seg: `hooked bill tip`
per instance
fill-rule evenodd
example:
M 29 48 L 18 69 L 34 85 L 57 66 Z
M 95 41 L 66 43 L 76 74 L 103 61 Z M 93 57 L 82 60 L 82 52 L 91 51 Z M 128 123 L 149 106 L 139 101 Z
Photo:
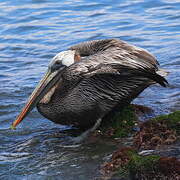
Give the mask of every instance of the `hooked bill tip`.
M 13 126 L 13 123 L 10 127 L 11 130 L 15 130 L 16 128 L 17 127 Z

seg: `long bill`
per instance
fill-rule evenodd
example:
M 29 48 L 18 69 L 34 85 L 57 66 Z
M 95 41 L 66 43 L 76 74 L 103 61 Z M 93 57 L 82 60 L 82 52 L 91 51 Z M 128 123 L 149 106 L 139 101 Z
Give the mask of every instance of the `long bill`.
M 32 93 L 24 107 L 20 113 L 17 117 L 15 121 L 12 123 L 11 128 L 14 129 L 28 114 L 36 105 L 44 96 L 57 82 L 60 78 L 61 73 L 57 72 L 59 71 L 52 72 L 49 70 L 48 70 L 37 86 Z

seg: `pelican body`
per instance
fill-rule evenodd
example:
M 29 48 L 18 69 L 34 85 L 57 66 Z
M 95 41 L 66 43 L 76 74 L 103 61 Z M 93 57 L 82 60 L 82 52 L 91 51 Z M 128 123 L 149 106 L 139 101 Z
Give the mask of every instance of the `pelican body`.
M 128 104 L 142 92 L 146 88 L 152 84 L 157 83 L 165 87 L 168 84 L 164 77 L 161 75 L 163 71 L 158 68 L 158 63 L 154 56 L 145 50 L 129 44 L 123 41 L 115 39 L 107 39 L 103 40 L 96 40 L 82 43 L 72 46 L 66 51 L 61 52 L 55 56 L 49 64 L 47 73 L 33 92 L 22 111 L 12 125 L 14 127 L 18 125 L 36 105 L 39 112 L 45 117 L 53 122 L 65 125 L 72 125 L 82 129 L 86 129 L 92 126 L 98 119 L 102 118 L 116 108 L 122 108 Z

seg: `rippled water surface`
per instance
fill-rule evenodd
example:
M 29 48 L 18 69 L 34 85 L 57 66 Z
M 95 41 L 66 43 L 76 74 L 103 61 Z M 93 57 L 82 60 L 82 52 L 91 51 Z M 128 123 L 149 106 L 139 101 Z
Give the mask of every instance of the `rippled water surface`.
M 96 172 L 105 155 L 112 149 L 111 145 L 107 144 L 88 145 L 75 148 L 64 148 L 60 147 L 61 135 L 58 130 L 65 128 L 59 125 L 56 125 L 44 118 L 35 110 L 19 125 L 16 131 L 9 130 L 9 127 L 23 106 L 27 98 L 46 69 L 49 61 L 56 53 L 66 49 L 73 44 L 88 40 L 107 38 L 119 38 L 135 45 L 145 48 L 151 52 L 156 56 L 162 67 L 166 69 L 170 72 L 167 78 L 170 84 L 170 88 L 165 88 L 158 86 L 154 86 L 147 89 L 135 100 L 137 103 L 146 105 L 153 108 L 157 114 L 165 113 L 180 109 L 180 0 L 133 0 L 122 1 L 80 0 L 74 1 L 70 0 L 66 1 L 52 0 L 1 0 L 0 3 L 0 175 L 1 179 L 60 179 L 64 180 L 91 179 L 96 176 Z

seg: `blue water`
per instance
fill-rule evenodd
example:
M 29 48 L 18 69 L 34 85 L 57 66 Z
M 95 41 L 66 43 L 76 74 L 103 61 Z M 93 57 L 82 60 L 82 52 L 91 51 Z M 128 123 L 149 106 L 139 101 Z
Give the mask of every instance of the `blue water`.
M 1 0 L 0 3 L 0 175 L 1 179 L 60 179 L 64 180 L 91 179 L 97 175 L 93 172 L 97 170 L 104 157 L 109 150 L 109 146 L 84 146 L 77 148 L 64 149 L 60 145 L 61 136 L 58 129 L 63 129 L 64 127 L 52 123 L 43 117 L 35 110 L 19 125 L 16 131 L 9 130 L 10 125 L 18 114 L 23 106 L 27 98 L 30 94 L 45 71 L 49 61 L 54 55 L 72 45 L 83 41 L 107 38 L 119 38 L 135 45 L 145 48 L 155 55 L 160 63 L 161 67 L 166 69 L 169 73 L 167 78 L 170 84 L 170 88 L 164 88 L 156 85 L 145 90 L 134 102 L 146 105 L 153 108 L 156 114 L 166 113 L 180 109 L 180 0 L 128 0 L 124 1 L 80 0 L 74 1 L 70 0 L 66 1 L 54 0 Z

